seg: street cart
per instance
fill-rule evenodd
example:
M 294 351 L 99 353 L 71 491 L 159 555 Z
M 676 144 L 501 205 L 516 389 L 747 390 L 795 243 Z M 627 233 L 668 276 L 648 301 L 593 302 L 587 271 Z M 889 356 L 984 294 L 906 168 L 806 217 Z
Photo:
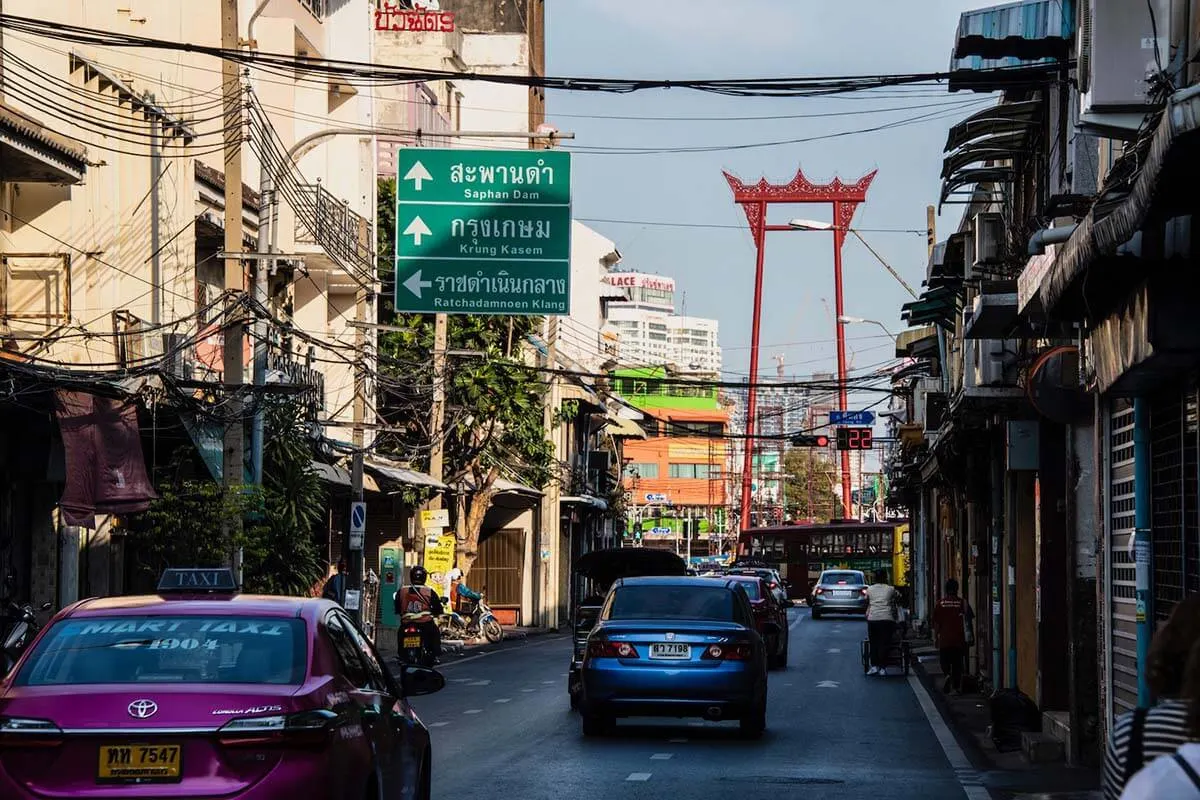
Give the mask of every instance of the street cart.
M 580 673 L 589 635 L 598 618 L 610 587 L 618 579 L 630 577 L 653 576 L 681 576 L 687 574 L 688 567 L 684 559 L 670 551 L 638 547 L 626 547 L 589 552 L 580 557 L 574 565 L 571 580 L 569 619 L 571 620 L 573 637 L 573 652 L 568 681 L 568 690 L 572 708 L 577 708 L 582 687 Z

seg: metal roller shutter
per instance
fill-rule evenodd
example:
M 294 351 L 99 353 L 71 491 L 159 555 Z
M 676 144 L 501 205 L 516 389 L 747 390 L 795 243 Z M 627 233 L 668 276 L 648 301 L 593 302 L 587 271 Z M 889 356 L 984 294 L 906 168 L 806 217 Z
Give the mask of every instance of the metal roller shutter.
M 1106 471 L 1108 519 L 1108 537 L 1106 573 L 1107 595 L 1105 622 L 1109 645 L 1106 649 L 1107 707 L 1109 721 L 1137 705 L 1135 570 L 1131 547 L 1134 530 L 1133 427 L 1133 407 L 1128 401 L 1118 400 L 1112 402 L 1106 431 L 1107 445 Z
M 1184 594 L 1184 551 L 1185 519 L 1194 501 L 1185 494 L 1184 393 L 1177 388 L 1153 397 L 1150 404 L 1152 485 L 1151 490 L 1152 511 L 1153 593 L 1153 616 L 1158 621 L 1164 620 Z

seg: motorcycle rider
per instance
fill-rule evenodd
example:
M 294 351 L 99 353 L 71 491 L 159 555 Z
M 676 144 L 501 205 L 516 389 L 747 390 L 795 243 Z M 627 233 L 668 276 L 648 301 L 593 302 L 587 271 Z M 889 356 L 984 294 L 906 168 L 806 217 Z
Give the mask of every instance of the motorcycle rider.
M 443 602 L 434 589 L 425 585 L 428 575 L 426 569 L 421 566 L 414 566 L 409 572 L 409 584 L 403 587 L 396 593 L 394 610 L 403 623 L 414 623 L 419 628 L 427 646 L 435 659 L 440 657 L 442 652 L 440 631 L 436 623 L 436 618 L 444 613 Z

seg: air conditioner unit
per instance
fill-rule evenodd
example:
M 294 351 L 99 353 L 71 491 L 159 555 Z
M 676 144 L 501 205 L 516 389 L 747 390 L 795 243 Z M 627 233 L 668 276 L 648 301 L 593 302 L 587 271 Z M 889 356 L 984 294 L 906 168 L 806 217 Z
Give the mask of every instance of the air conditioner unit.
M 970 370 L 975 387 L 1010 387 L 1016 385 L 1016 364 L 1018 352 L 1018 344 L 1017 340 L 997 339 L 975 340 L 973 357 Z
M 1084 18 L 1081 22 L 1081 51 L 1079 61 L 1081 89 L 1081 113 L 1085 115 L 1101 112 L 1147 112 L 1147 78 L 1158 70 L 1158 61 L 1166 68 L 1170 60 L 1171 0 L 1148 0 L 1144 3 L 1127 0 L 1087 0 Z
M 974 236 L 974 260 L 967 264 L 977 267 L 995 266 L 1001 264 L 1004 256 L 1004 221 L 1001 213 L 985 212 L 977 215 L 973 220 Z
M 926 432 L 935 432 L 940 428 L 947 409 L 945 394 L 942 390 L 940 378 L 923 378 L 914 386 L 913 400 L 914 420 L 923 426 Z

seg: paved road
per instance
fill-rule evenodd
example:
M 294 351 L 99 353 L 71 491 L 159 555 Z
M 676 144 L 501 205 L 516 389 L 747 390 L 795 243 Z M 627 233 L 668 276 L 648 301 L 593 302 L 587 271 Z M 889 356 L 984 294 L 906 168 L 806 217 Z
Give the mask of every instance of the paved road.
M 771 673 L 767 735 L 759 742 L 740 741 L 734 723 L 623 721 L 614 737 L 584 740 L 578 715 L 569 711 L 565 683 L 570 651 L 567 637 L 541 637 L 511 649 L 446 665 L 447 688 L 439 694 L 413 700 L 419 714 L 432 731 L 434 750 L 434 800 L 610 800 L 614 798 L 670 798 L 674 800 L 726 800 L 731 796 L 879 799 L 988 798 L 984 789 L 972 785 L 974 774 L 940 721 L 932 725 L 922 704 L 931 705 L 925 692 L 905 677 L 867 678 L 860 667 L 859 644 L 866 628 L 861 620 L 829 618 L 813 622 L 804 609 L 794 609 L 789 668 Z

